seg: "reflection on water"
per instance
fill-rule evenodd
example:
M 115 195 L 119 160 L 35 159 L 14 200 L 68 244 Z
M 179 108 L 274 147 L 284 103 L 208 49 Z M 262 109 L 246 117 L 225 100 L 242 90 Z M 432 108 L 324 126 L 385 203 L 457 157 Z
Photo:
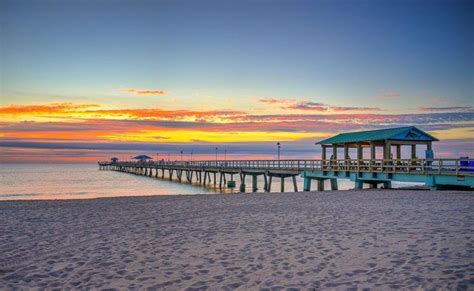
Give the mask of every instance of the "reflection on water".
M 240 181 L 238 175 L 234 175 L 236 186 L 235 190 L 227 189 L 221 191 L 213 182 L 206 187 L 196 184 L 192 185 L 165 180 L 111 171 L 99 171 L 96 164 L 1 164 L 0 169 L 0 200 L 35 199 L 78 199 L 102 197 L 155 195 L 190 194 L 213 194 L 223 192 L 227 193 L 238 192 Z M 339 180 L 339 189 L 344 190 L 354 188 L 354 183 L 348 180 Z M 272 185 L 272 192 L 280 191 L 280 178 L 274 178 Z M 293 184 L 291 179 L 287 178 L 285 184 L 285 191 L 293 191 Z M 246 179 L 247 191 L 251 191 L 252 180 L 249 175 Z M 258 182 L 259 193 L 263 191 L 263 177 L 259 177 Z M 297 177 L 297 185 L 300 192 L 303 188 L 303 180 Z M 408 184 L 393 183 L 394 187 Z M 317 184 L 313 182 L 313 190 Z M 329 183 L 325 189 L 330 189 Z

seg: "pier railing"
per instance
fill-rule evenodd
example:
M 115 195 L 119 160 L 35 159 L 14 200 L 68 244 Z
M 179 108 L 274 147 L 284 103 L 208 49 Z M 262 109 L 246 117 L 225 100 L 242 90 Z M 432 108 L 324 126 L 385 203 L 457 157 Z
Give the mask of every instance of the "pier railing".
M 218 160 L 196 161 L 155 161 L 143 162 L 137 161 L 117 162 L 115 165 L 128 166 L 151 167 L 197 168 L 206 169 L 244 169 L 267 170 L 287 170 L 302 171 L 311 170 L 334 171 L 363 172 L 404 173 L 429 174 L 470 175 L 474 176 L 474 159 L 363 159 L 359 160 L 349 159 L 339 159 L 337 160 Z M 112 162 L 98 162 L 102 165 L 114 165 Z

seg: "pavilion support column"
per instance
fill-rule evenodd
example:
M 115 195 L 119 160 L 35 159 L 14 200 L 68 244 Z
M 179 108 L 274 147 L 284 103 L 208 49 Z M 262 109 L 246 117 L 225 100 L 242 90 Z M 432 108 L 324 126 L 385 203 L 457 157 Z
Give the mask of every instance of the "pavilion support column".
M 391 151 L 391 146 L 390 142 L 387 141 L 384 146 L 384 159 L 390 159 Z
M 322 162 L 321 166 L 323 170 L 326 163 L 327 155 L 326 149 L 328 148 L 324 145 L 322 145 L 322 152 L 321 156 Z
M 411 157 L 412 159 L 416 159 L 416 144 L 412 144 L 411 147 Z
M 402 163 L 401 162 L 400 160 L 401 158 L 401 146 L 402 145 L 398 144 L 396 146 L 396 159 L 398 160 L 397 163 L 398 164 Z
M 363 162 L 362 159 L 363 161 L 363 149 L 361 144 L 359 142 L 357 145 L 357 161 L 358 169 L 359 171 Z
M 432 142 L 430 141 L 428 142 L 427 143 L 427 150 L 432 150 Z
M 371 159 L 370 163 L 370 167 L 372 170 L 372 166 L 375 164 L 376 154 L 376 147 L 374 143 L 371 143 L 370 146 L 370 159 Z
M 346 170 L 348 170 L 349 162 L 349 148 L 348 144 L 344 144 L 344 157 L 345 163 L 344 163 L 346 167 Z
M 357 158 L 358 160 L 362 160 L 363 158 L 363 149 L 361 144 L 357 144 Z
M 416 158 L 416 144 L 412 144 L 411 147 L 411 160 L 412 158 L 411 164 L 414 165 L 417 163 L 414 161 Z M 409 170 L 411 170 L 410 168 Z
M 332 163 L 332 167 L 336 167 L 337 163 L 337 145 L 333 145 L 333 151 L 331 165 Z

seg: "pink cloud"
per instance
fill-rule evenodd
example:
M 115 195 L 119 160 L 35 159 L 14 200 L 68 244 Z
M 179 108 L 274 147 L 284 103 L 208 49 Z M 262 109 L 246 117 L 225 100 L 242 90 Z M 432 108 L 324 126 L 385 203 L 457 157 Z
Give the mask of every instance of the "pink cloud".
M 382 109 L 377 107 L 345 107 L 335 106 L 330 108 L 336 112 L 354 111 L 382 111 Z
M 161 90 L 151 90 L 133 89 L 125 89 L 125 92 L 136 95 L 165 95 L 165 91 Z
M 473 107 L 469 106 L 449 106 L 447 107 L 422 107 L 418 108 L 418 110 L 423 111 L 469 111 L 473 110 Z
M 300 101 L 295 103 L 288 106 L 282 107 L 284 109 L 305 110 L 303 111 L 314 111 L 323 112 L 328 110 L 328 106 L 324 104 L 319 102 L 304 101 Z
M 394 91 L 391 91 L 387 92 L 377 96 L 378 99 L 397 99 L 402 95 L 398 92 Z

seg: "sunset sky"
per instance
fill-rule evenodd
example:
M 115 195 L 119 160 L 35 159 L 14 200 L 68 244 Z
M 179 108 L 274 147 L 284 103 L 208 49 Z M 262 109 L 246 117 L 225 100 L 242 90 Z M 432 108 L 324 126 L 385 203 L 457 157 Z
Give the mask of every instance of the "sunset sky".
M 228 158 L 275 158 L 277 142 L 282 142 L 282 158 L 318 158 L 320 150 L 314 142 L 341 132 L 413 125 L 441 139 L 433 146 L 437 157 L 474 156 L 474 1 L 468 1 L 210 1 L 2 1 L 0 7 L 0 162 L 94 162 L 114 155 L 124 159 L 139 153 L 177 160 L 182 150 L 187 158 L 192 150 L 196 159 L 208 159 L 219 147 L 219 158 L 226 149 Z

